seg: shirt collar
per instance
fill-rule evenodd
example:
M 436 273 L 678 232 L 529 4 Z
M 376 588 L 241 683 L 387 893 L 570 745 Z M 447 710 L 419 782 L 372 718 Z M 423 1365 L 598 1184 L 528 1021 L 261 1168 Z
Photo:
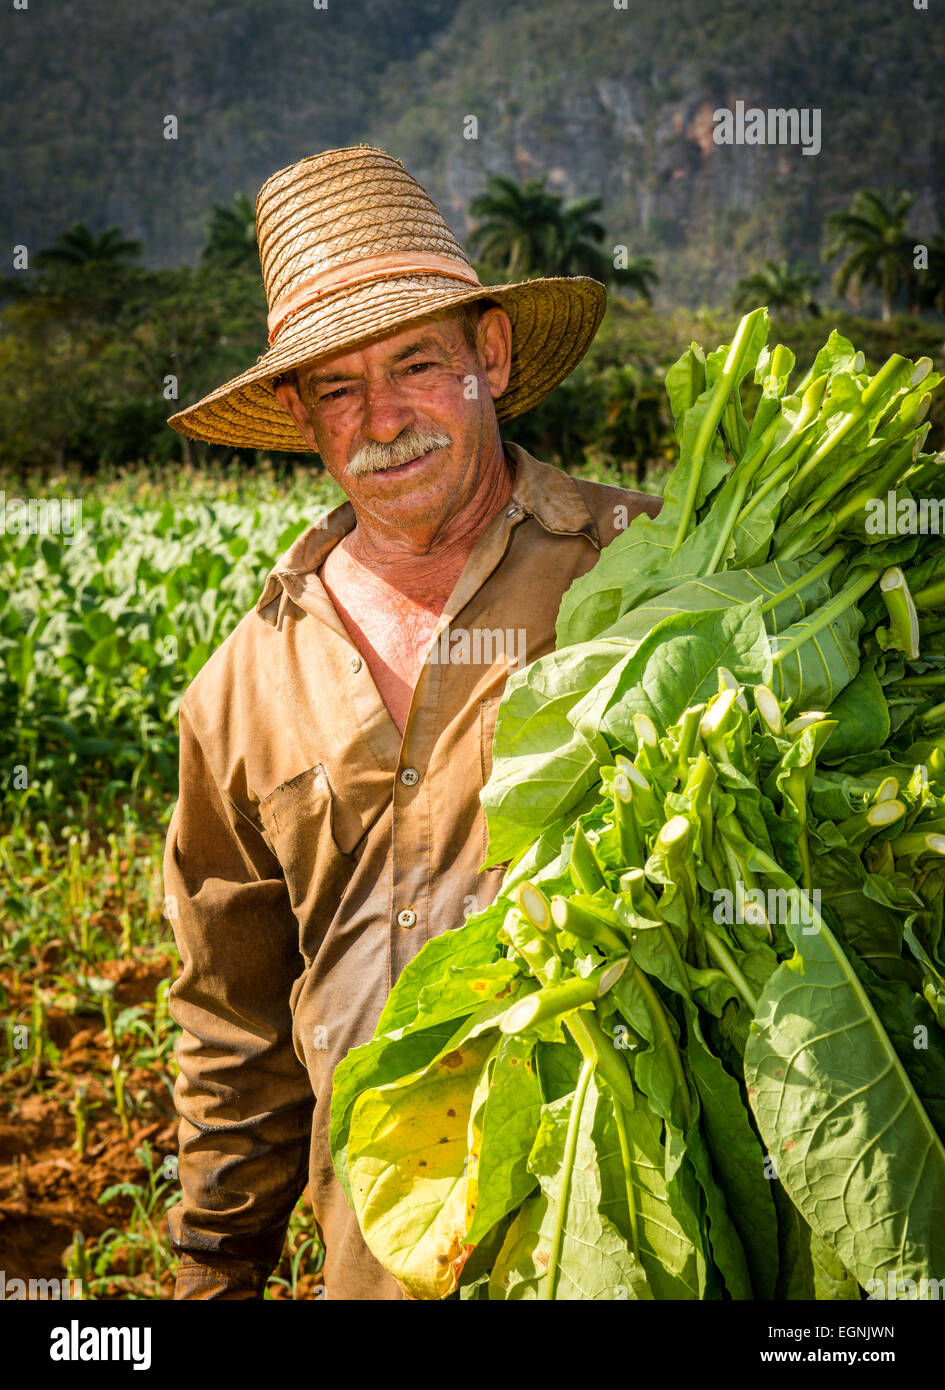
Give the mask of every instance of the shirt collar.
M 521 506 L 526 513 L 535 517 L 547 532 L 558 534 L 584 534 L 600 549 L 600 538 L 596 522 L 585 502 L 576 482 L 559 467 L 539 461 L 520 446 L 505 442 L 505 449 L 514 466 L 512 501 Z
M 511 508 L 520 509 L 522 520 L 531 515 L 550 534 L 585 535 L 598 550 L 601 544 L 597 525 L 574 479 L 558 467 L 541 462 L 515 443 L 503 442 L 513 470 Z M 346 501 L 322 517 L 299 536 L 277 561 L 268 575 L 255 611 L 272 624 L 277 623 L 281 597 L 304 575 L 317 571 L 330 550 L 355 526 L 356 518 L 350 501 Z M 507 508 L 507 516 L 515 512 Z

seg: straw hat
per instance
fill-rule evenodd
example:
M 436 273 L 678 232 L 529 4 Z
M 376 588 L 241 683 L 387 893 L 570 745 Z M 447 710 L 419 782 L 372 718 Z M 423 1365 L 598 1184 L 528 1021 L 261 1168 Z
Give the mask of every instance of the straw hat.
M 508 386 L 495 402 L 498 420 L 512 419 L 536 404 L 570 373 L 587 350 L 603 315 L 606 298 L 604 286 L 588 277 L 543 278 L 510 285 L 484 286 L 429 195 L 396 158 L 370 146 L 356 146 L 311 156 L 273 175 L 260 190 L 256 205 L 258 246 L 269 307 L 269 347 L 249 369 L 169 419 L 168 424 L 191 438 L 235 446 L 304 452 L 311 449 L 274 395 L 272 380 L 285 371 L 398 331 L 414 319 L 484 297 L 506 310 L 512 324 L 512 362 Z

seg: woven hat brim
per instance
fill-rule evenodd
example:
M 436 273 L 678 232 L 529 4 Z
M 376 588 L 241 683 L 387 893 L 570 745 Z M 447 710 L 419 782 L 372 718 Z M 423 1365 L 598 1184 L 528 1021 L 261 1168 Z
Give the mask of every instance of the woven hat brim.
M 494 402 L 499 421 L 515 418 L 538 403 L 573 370 L 586 352 L 600 324 L 607 303 L 603 284 L 588 277 L 558 277 L 458 290 L 456 280 L 431 274 L 374 282 L 325 297 L 308 311 L 301 311 L 287 322 L 276 343 L 249 369 L 167 420 L 175 430 L 197 440 L 244 448 L 314 452 L 275 396 L 271 381 L 283 371 L 347 350 L 408 326 L 412 321 L 453 306 L 485 298 L 496 301 L 508 313 L 512 327 L 512 364 L 507 388 Z

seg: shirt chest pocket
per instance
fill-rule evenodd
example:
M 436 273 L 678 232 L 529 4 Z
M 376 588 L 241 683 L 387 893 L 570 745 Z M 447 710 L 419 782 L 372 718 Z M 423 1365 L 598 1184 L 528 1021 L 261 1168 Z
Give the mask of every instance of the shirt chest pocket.
M 342 838 L 339 844 L 338 816 L 324 764 L 319 764 L 278 787 L 259 803 L 258 810 L 264 834 L 283 870 L 292 906 L 300 926 L 300 949 L 306 958 L 311 959 L 339 906 L 357 861 L 352 846 Z

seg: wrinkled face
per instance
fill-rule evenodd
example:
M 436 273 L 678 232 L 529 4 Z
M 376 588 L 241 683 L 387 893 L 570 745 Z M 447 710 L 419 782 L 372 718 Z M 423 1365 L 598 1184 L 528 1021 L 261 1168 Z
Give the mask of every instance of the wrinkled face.
M 276 394 L 308 440 L 318 449 L 327 469 L 351 499 L 359 518 L 368 516 L 387 527 L 437 529 L 469 501 L 500 446 L 493 401 L 507 385 L 511 350 L 511 327 L 506 313 L 492 306 L 479 319 L 476 350 L 467 342 L 461 317 L 455 313 L 420 320 L 398 332 L 298 370 L 299 394 L 287 383 L 276 387 Z

